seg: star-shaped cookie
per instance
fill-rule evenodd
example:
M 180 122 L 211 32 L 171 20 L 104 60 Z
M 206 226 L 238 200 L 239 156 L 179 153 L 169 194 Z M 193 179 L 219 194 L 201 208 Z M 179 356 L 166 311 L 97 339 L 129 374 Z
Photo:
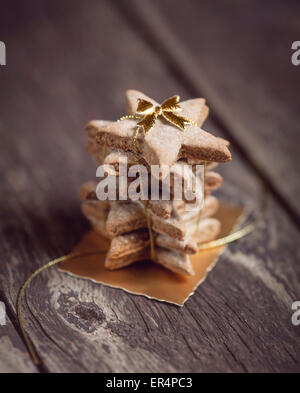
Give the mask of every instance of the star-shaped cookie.
M 185 101 L 180 103 L 182 110 L 179 115 L 185 116 L 198 125 L 189 125 L 182 131 L 162 118 L 158 117 L 154 126 L 149 132 L 143 135 L 140 133 L 138 139 L 138 148 L 141 153 L 144 160 L 150 165 L 166 165 L 170 167 L 180 158 L 190 158 L 198 160 L 196 161 L 225 162 L 231 160 L 231 155 L 229 151 L 225 140 L 216 137 L 200 128 L 208 114 L 208 108 L 205 104 L 205 100 L 200 98 Z M 133 140 L 138 121 L 134 119 L 114 122 L 105 125 L 100 121 L 92 121 L 87 124 L 86 130 L 96 134 L 96 140 L 100 145 L 104 145 L 118 149 L 130 151 L 134 151 L 134 147 Z M 151 102 L 157 107 L 158 103 L 144 94 L 135 90 L 128 90 L 126 93 L 127 106 L 130 114 L 136 114 L 138 99 L 143 99 Z

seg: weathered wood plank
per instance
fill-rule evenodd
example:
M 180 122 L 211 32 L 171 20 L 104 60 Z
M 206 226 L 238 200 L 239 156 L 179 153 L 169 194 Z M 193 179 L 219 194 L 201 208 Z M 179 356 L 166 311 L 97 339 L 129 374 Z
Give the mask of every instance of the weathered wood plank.
M 143 29 L 143 35 L 153 50 L 159 53 L 170 70 L 181 79 L 191 95 L 203 94 L 211 105 L 212 114 L 241 146 L 243 154 L 250 159 L 272 187 L 277 198 L 285 203 L 287 209 L 300 224 L 300 209 L 295 196 L 300 193 L 300 184 L 298 180 L 299 154 L 299 125 L 300 113 L 299 94 L 300 76 L 299 67 L 292 65 L 291 58 L 292 54 L 291 43 L 299 38 L 300 31 L 299 18 L 300 6 L 299 2 L 265 1 L 219 1 L 217 5 L 210 1 L 188 0 L 179 5 L 170 0 L 156 0 L 149 2 L 130 0 L 125 3 L 121 1 L 117 2 L 122 12 L 136 29 Z
M 66 7 L 57 1 L 45 2 L 34 3 L 34 15 L 44 23 L 29 23 L 32 17 L 28 2 L 18 22 L 18 30 L 14 33 L 3 31 L 10 51 L 10 64 L 0 76 L 5 95 L 0 95 L 2 147 L 1 168 L 1 261 L 0 282 L 10 309 L 14 310 L 18 288 L 31 272 L 50 259 L 68 252 L 88 227 L 79 210 L 78 185 L 94 176 L 94 166 L 84 150 L 84 133 L 80 131 L 86 121 L 92 118 L 116 118 L 124 111 L 122 91 L 129 87 L 139 88 L 160 99 L 177 92 L 188 99 L 188 91 L 167 69 L 109 2 L 91 1 L 88 8 L 83 2 L 75 1 Z M 299 265 L 294 262 L 299 256 L 298 233 L 276 201 L 271 200 L 267 221 L 256 233 L 229 247 L 209 277 L 182 309 L 128 294 L 118 290 L 70 277 L 53 269 L 36 278 L 27 292 L 24 308 L 25 324 L 46 370 L 54 372 L 123 371 L 299 371 L 299 330 L 290 323 L 292 301 L 299 299 Z M 258 196 L 256 178 L 233 148 L 234 160 L 221 168 L 226 179 L 221 198 L 254 205 Z M 208 122 L 207 128 L 223 135 L 213 122 Z
M 33 373 L 38 371 L 31 361 L 29 354 L 23 343 L 10 320 L 6 314 L 6 321 L 5 325 L 0 325 L 0 373 L 14 373 L 18 372 L 27 373 Z

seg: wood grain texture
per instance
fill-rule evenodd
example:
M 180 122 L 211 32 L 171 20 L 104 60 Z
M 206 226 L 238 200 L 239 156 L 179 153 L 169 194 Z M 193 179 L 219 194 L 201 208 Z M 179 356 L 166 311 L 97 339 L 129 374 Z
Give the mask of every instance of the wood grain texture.
M 156 0 L 149 2 L 140 2 L 136 0 L 131 0 L 117 3 L 133 26 L 142 26 L 144 36 L 152 48 L 163 58 L 164 62 L 188 89 L 191 95 L 203 94 L 211 105 L 213 115 L 239 144 L 241 151 L 253 164 L 269 184 L 278 199 L 284 201 L 287 209 L 300 225 L 300 210 L 296 196 L 300 191 L 300 184 L 298 180 L 299 154 L 299 121 L 300 115 L 299 92 L 300 76 L 299 67 L 292 65 L 291 58 L 293 52 L 290 47 L 300 34 L 299 15 L 300 7 L 299 2 L 265 1 L 218 1 L 217 6 L 210 1 L 188 0 L 178 6 L 171 0 Z
M 140 89 L 160 100 L 175 93 L 189 99 L 188 90 L 165 66 L 161 60 L 110 2 L 90 1 L 87 6 L 80 1 L 31 2 L 31 8 L 16 3 L 17 13 L 7 11 L 6 22 L 2 24 L 4 41 L 9 49 L 8 66 L 0 72 L 0 82 L 5 94 L 0 93 L 1 171 L 1 256 L 0 284 L 10 311 L 14 312 L 18 289 L 30 273 L 50 259 L 68 253 L 89 226 L 80 213 L 78 191 L 80 183 L 94 178 L 94 164 L 85 151 L 84 123 L 93 118 L 115 118 L 124 113 L 123 91 L 129 87 Z M 299 234 L 279 204 L 271 198 L 267 220 L 254 234 L 228 247 L 214 270 L 183 308 L 157 302 L 68 276 L 53 269 L 36 278 L 27 292 L 24 307 L 25 325 L 41 359 L 44 369 L 51 372 L 185 371 L 264 372 L 299 371 L 299 329 L 291 324 L 291 303 L 299 298 L 300 265 L 296 263 L 300 253 Z M 221 196 L 224 200 L 256 206 L 258 197 L 257 178 L 233 148 L 233 162 L 220 167 L 225 180 Z M 209 120 L 206 129 L 220 135 L 224 132 Z M 18 27 L 12 32 L 9 27 L 11 17 Z

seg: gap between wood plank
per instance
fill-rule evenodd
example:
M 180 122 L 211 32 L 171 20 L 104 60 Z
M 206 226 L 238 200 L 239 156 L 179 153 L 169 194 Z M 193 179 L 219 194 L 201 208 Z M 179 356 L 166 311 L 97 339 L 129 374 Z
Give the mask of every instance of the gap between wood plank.
M 129 25 L 159 57 L 168 69 L 170 73 L 176 77 L 192 97 L 200 96 L 209 97 L 209 93 L 210 88 L 204 79 L 199 83 L 196 78 L 197 68 L 190 56 L 180 43 L 176 42 L 175 38 L 166 25 L 162 21 L 159 13 L 155 10 L 155 6 L 149 4 L 149 2 L 137 2 L 133 0 L 127 0 L 126 5 L 121 0 L 116 0 L 113 2 L 107 2 L 113 7 L 126 19 Z M 215 111 L 210 113 L 210 117 L 224 133 L 240 154 L 242 158 L 255 172 L 259 178 L 263 181 L 274 198 L 280 205 L 289 217 L 299 231 L 300 229 L 300 215 L 295 211 L 290 203 L 272 181 L 270 177 L 266 172 L 263 167 L 256 163 L 246 149 L 237 139 L 230 130 L 230 127 L 220 113 Z

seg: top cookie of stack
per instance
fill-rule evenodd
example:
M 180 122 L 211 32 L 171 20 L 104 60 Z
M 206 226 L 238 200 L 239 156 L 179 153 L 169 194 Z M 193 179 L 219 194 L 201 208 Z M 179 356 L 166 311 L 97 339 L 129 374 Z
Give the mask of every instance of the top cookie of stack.
M 197 252 L 197 244 L 212 240 L 219 234 L 220 222 L 212 217 L 218 209 L 218 200 L 210 194 L 222 184 L 222 177 L 213 170 L 218 163 L 231 160 L 231 155 L 228 149 L 229 142 L 214 136 L 200 128 L 207 117 L 209 111 L 204 99 L 200 98 L 179 103 L 182 110 L 180 114 L 192 121 L 183 131 L 159 116 L 148 133 L 140 132 L 137 138 L 136 151 L 133 141 L 138 121 L 134 118 L 119 122 L 92 121 L 87 124 L 88 150 L 95 158 L 98 164 L 110 167 L 110 174 L 117 177 L 121 174 L 122 157 L 126 157 L 128 167 L 138 164 L 136 154 L 138 154 L 138 162 L 147 167 L 151 178 L 151 165 L 166 166 L 174 179 L 179 177 L 182 182 L 189 181 L 194 184 L 191 180 L 196 176 L 195 168 L 196 164 L 206 164 L 206 172 L 201 189 L 192 190 L 196 195 L 204 190 L 205 196 L 203 209 L 188 209 L 189 203 L 182 195 L 181 200 L 172 200 L 174 195 L 171 184 L 171 200 L 151 200 L 151 188 L 147 202 L 125 200 L 128 196 L 121 195 L 121 189 L 117 190 L 118 201 L 101 201 L 96 198 L 96 182 L 85 183 L 81 188 L 81 195 L 83 200 L 82 209 L 96 231 L 112 240 L 104 265 L 110 269 L 116 269 L 149 258 L 150 252 L 149 225 L 151 225 L 153 240 L 155 246 L 154 261 L 177 273 L 193 275 L 193 269 L 188 256 Z M 128 90 L 126 95 L 128 114 L 137 114 L 138 99 L 148 100 L 157 108 L 158 103 L 138 91 Z M 186 173 L 178 170 L 188 163 L 192 169 Z M 160 177 L 159 183 L 162 187 L 165 179 Z M 146 214 L 142 203 L 146 203 L 148 209 Z M 128 183 L 134 179 L 126 177 Z

